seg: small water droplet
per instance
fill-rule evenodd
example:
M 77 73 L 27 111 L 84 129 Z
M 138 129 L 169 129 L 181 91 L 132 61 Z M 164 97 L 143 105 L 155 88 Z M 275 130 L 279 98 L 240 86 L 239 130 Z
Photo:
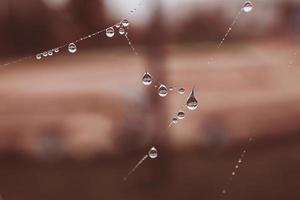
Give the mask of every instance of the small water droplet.
M 178 119 L 184 119 L 185 115 L 186 114 L 182 111 L 179 111 L 177 114 Z
M 242 159 L 240 159 L 239 158 L 238 163 L 242 163 Z
M 247 13 L 252 11 L 253 7 L 253 5 L 250 1 L 246 1 L 242 9 L 243 9 L 243 11 Z
M 114 28 L 112 27 L 110 27 L 106 29 L 106 36 L 110 38 L 114 36 L 115 32 L 114 33 Z
M 152 83 L 152 79 L 151 75 L 147 72 L 146 71 L 142 78 L 142 80 L 143 84 L 147 86 L 151 84 Z
M 235 176 L 235 172 L 233 170 L 232 175 L 233 176 Z
M 60 52 L 59 51 L 59 48 L 55 48 L 54 51 L 56 53 Z
M 237 169 L 240 167 L 237 165 L 234 167 Z
M 178 91 L 179 94 L 184 94 L 185 93 L 185 89 L 183 88 L 179 88 Z
M 77 47 L 75 43 L 70 43 L 68 46 L 68 51 L 71 53 L 75 53 L 77 51 Z
M 42 54 L 37 54 L 36 57 L 36 59 L 40 60 L 42 58 Z
M 53 50 L 49 50 L 48 53 L 49 56 L 52 56 L 53 54 Z
M 224 188 L 222 191 L 222 194 L 226 194 L 227 192 Z
M 157 158 L 158 154 L 157 149 L 154 147 L 153 147 L 149 150 L 148 154 L 151 159 Z
M 120 35 L 124 35 L 125 33 L 125 29 L 121 27 L 120 29 L 119 27 L 119 33 Z
M 193 110 L 197 109 L 198 105 L 198 102 L 196 98 L 195 97 L 194 93 L 194 89 L 193 89 L 186 103 L 186 105 L 189 110 Z
M 176 124 L 177 122 L 178 124 L 178 119 L 179 118 L 175 117 L 172 119 L 172 123 Z
M 169 91 L 173 91 L 175 88 L 176 87 L 169 87 Z
M 123 19 L 122 21 L 122 25 L 125 27 L 128 27 L 129 25 L 129 21 L 127 19 Z
M 41 54 L 45 57 L 49 56 L 47 55 L 49 54 L 45 51 Z
M 158 89 L 158 92 L 159 96 L 163 97 L 167 96 L 168 92 L 168 90 L 166 86 L 162 84 L 161 84 Z
M 117 23 L 115 26 L 116 28 L 120 28 L 121 24 L 122 23 Z

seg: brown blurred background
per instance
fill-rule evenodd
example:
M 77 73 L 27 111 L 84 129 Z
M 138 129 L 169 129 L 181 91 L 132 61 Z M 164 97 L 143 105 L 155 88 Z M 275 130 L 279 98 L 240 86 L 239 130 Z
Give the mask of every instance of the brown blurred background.
M 216 51 L 217 43 L 221 40 L 244 1 L 240 0 L 185 0 L 147 0 L 131 19 L 129 35 L 141 55 L 137 58 L 131 51 L 125 39 L 117 34 L 112 40 L 102 35 L 79 43 L 77 54 L 69 54 L 65 49 L 55 56 L 38 61 L 34 59 L 1 68 L 0 79 L 0 192 L 5 200 L 92 200 L 189 199 L 217 200 L 221 190 L 225 188 L 228 192 L 224 199 L 241 200 L 266 200 L 299 199 L 300 175 L 300 79 L 299 56 L 293 53 L 299 48 L 300 20 L 300 0 L 272 0 L 252 1 L 255 7 L 251 13 L 242 14 L 222 48 Z M 138 4 L 139 0 L 0 0 L 0 55 L 2 64 L 20 57 L 34 54 L 75 40 L 81 37 L 105 28 L 119 20 Z M 172 92 L 165 98 L 158 97 L 155 87 L 142 86 L 141 78 L 147 65 L 155 77 L 169 86 L 183 86 L 188 89 L 195 85 L 200 108 L 194 112 L 188 112 L 186 118 L 171 128 L 167 128 L 169 121 L 187 97 Z M 157 147 L 160 156 L 154 160 L 148 160 L 124 183 L 123 178 L 132 167 L 145 155 L 152 145 Z M 246 148 L 248 152 L 234 179 L 226 184 L 241 152 Z M 215 60 L 209 66 L 207 62 L 212 56 Z M 248 142 L 249 137 L 253 138 L 252 143 Z

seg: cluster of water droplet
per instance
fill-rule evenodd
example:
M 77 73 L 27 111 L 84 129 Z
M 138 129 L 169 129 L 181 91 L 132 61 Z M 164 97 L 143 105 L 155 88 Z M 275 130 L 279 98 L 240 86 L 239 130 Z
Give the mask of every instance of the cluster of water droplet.
M 52 56 L 55 54 L 53 53 L 58 53 L 59 52 L 59 48 L 57 48 L 47 51 L 41 52 L 43 53 L 36 54 L 36 59 L 39 60 L 43 58 L 43 57 Z
M 198 102 L 196 98 L 195 97 L 195 92 L 193 88 L 192 91 L 188 98 L 186 102 L 186 106 L 188 110 L 192 111 L 197 109 L 198 105 Z M 160 84 L 158 87 L 158 95 L 161 97 L 165 97 L 167 96 L 169 91 L 173 91 L 177 88 L 175 87 L 169 87 L 169 88 L 165 85 L 160 83 Z M 142 83 L 146 86 L 148 86 L 152 84 L 153 80 L 151 75 L 149 72 L 145 72 L 142 78 Z M 172 118 L 172 123 L 175 124 L 180 120 L 184 119 L 185 117 L 185 113 L 183 110 L 179 110 L 176 116 Z M 182 94 L 181 95 L 185 94 L 185 88 L 181 87 L 178 90 L 178 94 Z
M 127 30 L 129 26 L 129 21 L 127 19 L 123 19 L 122 21 L 118 23 L 114 26 L 110 27 L 106 29 L 106 36 L 110 38 L 114 37 L 115 33 L 115 28 L 116 28 L 119 34 L 122 35 L 126 34 L 127 32 Z
M 169 88 L 165 85 L 160 83 L 158 87 L 158 95 L 161 97 L 166 97 L 168 95 L 169 91 L 171 92 L 177 89 L 175 88 L 177 87 L 169 87 Z M 146 86 L 148 86 L 152 84 L 153 83 L 153 79 L 150 73 L 149 72 L 145 72 L 142 78 L 142 83 Z M 181 86 L 178 90 L 179 95 L 180 94 L 184 94 L 185 93 L 185 89 L 182 87 Z M 157 87 L 156 84 L 155 87 Z

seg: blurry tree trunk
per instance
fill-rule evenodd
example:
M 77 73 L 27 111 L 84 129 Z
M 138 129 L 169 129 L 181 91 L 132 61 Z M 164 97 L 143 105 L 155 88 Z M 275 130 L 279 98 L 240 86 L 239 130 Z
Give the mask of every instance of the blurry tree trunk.
M 152 162 L 153 166 L 150 166 L 151 173 L 151 177 L 159 188 L 161 182 L 167 180 L 170 170 L 170 164 L 169 160 L 170 156 L 168 152 L 168 119 L 166 101 L 167 99 L 163 98 L 158 95 L 158 90 L 159 84 L 155 80 L 154 82 L 158 87 L 152 87 L 148 91 L 148 96 L 150 104 L 150 110 L 152 117 L 153 121 L 153 126 L 151 130 L 153 131 L 153 144 L 158 150 L 158 159 Z M 165 37 L 165 30 L 162 23 L 163 21 L 163 13 L 162 13 L 160 0 L 155 0 L 155 9 L 152 20 L 148 28 L 146 37 L 147 53 L 147 65 L 150 73 L 155 79 L 164 84 L 167 84 L 166 60 Z

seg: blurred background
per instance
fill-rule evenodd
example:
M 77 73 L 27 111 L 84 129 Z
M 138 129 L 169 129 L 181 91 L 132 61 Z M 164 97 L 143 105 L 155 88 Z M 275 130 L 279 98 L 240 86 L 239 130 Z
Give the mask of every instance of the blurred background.
M 124 37 L 116 33 L 114 38 L 108 38 L 103 34 L 79 43 L 77 53 L 71 54 L 64 50 L 54 56 L 39 61 L 34 59 L 1 68 L 0 79 L 0 192 L 5 200 L 86 200 L 195 199 L 216 200 L 224 188 L 227 192 L 223 199 L 266 200 L 299 199 L 300 175 L 300 73 L 298 52 L 300 31 L 300 0 L 253 0 L 254 8 L 252 12 L 241 15 L 221 50 L 215 49 L 243 4 L 244 0 L 146 0 L 130 19 L 129 37 L 139 52 L 139 56 L 134 55 Z M 127 13 L 138 5 L 139 0 L 0 0 L 0 62 L 6 63 L 18 58 L 38 53 L 72 41 L 107 27 L 121 20 Z M 165 99 L 158 96 L 156 88 L 143 86 L 141 79 L 147 66 L 154 77 L 169 86 L 183 86 L 188 90 L 184 96 L 172 91 Z M 200 105 L 196 111 L 188 112 L 185 119 L 168 129 L 169 121 L 185 101 L 193 85 Z M 158 159 L 149 159 L 124 183 L 123 178 L 128 172 L 148 151 L 153 144 L 158 150 Z M 231 173 L 244 148 L 248 152 L 232 180 Z M 214 61 L 210 64 L 206 63 L 213 57 Z

